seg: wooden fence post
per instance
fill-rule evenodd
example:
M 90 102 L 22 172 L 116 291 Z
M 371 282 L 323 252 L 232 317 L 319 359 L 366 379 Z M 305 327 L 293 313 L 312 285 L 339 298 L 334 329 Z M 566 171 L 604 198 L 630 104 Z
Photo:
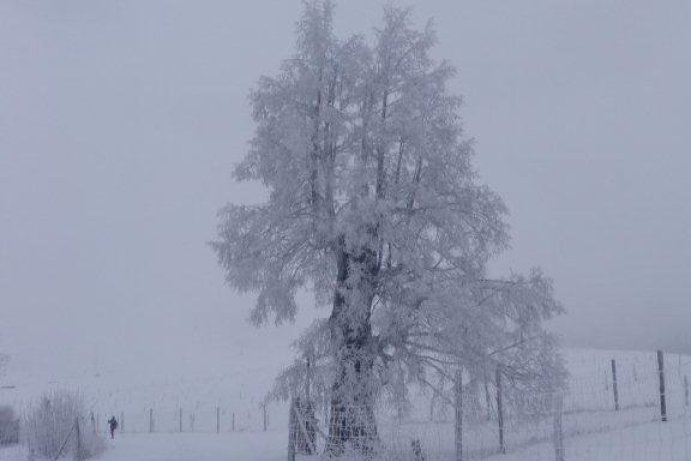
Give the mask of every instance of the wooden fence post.
M 124 412 L 121 411 L 120 414 L 120 425 L 119 423 L 121 433 L 124 433 L 125 429 L 124 416 Z
M 292 413 L 290 422 L 293 433 L 293 439 L 296 453 L 302 455 L 312 455 L 316 454 L 316 449 L 317 421 L 314 415 L 314 409 L 311 402 L 303 400 L 299 397 L 294 397 L 291 402 Z
M 616 363 L 615 359 L 612 359 L 611 362 L 612 373 L 613 387 L 613 391 L 614 403 L 615 411 L 618 411 L 620 408 L 619 402 L 618 387 L 616 369 Z
M 83 458 L 82 453 L 81 438 L 79 422 L 78 416 L 75 420 L 75 439 L 76 437 L 75 446 L 75 450 L 74 457 L 75 461 L 81 461 Z
M 220 434 L 220 409 L 217 405 L 216 410 L 216 430 L 217 434 Z
M 455 461 L 462 461 L 463 457 L 462 452 L 462 395 L 463 397 L 462 388 L 462 371 L 457 369 L 455 379 L 455 432 Z
M 295 410 L 295 403 L 292 399 L 289 408 L 289 421 L 288 428 L 289 432 L 288 436 L 288 461 L 295 461 L 296 451 L 296 432 L 297 428 Z
M 150 408 L 149 415 L 149 432 L 152 433 L 153 433 L 154 426 L 153 423 L 153 410 L 154 409 Z
M 235 414 L 233 411 L 232 416 L 232 432 L 235 432 Z
M 661 414 L 661 420 L 666 423 L 667 420 L 666 404 L 665 393 L 665 387 L 664 364 L 664 356 L 662 350 L 657 350 L 657 357 L 659 377 L 660 408 Z
M 684 391 L 685 399 L 685 406 L 689 407 L 689 396 L 690 398 L 689 389 L 689 383 L 687 375 L 684 375 L 684 385 L 685 393 Z
M 182 433 L 183 431 L 182 414 L 182 408 L 180 408 L 179 411 L 179 432 Z
M 563 395 L 557 391 L 554 396 L 554 405 L 553 440 L 555 451 L 555 461 L 565 461 L 565 452 L 563 430 L 563 422 L 562 418 L 563 412 Z
M 265 401 L 262 405 L 263 413 L 263 431 L 267 431 L 267 416 L 266 407 L 266 403 Z
M 484 388 L 486 408 L 486 414 L 487 420 L 489 423 L 492 419 L 491 402 L 491 398 L 489 388 L 489 379 L 487 375 L 487 371 L 485 370 L 483 378 L 484 384 Z
M 500 453 L 505 454 L 506 450 L 504 438 L 504 423 L 503 406 L 502 373 L 500 365 L 496 370 L 497 404 L 498 427 L 499 429 L 499 445 Z

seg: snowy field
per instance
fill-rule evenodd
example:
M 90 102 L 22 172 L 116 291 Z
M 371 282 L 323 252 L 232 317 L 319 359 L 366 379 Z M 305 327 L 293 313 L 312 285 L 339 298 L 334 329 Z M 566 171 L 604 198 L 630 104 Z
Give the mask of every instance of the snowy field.
M 110 413 L 124 419 L 124 432 L 108 443 L 108 449 L 100 458 L 105 461 L 193 461 L 250 460 L 269 461 L 286 459 L 287 446 L 287 405 L 270 402 L 266 412 L 267 431 L 263 431 L 264 414 L 260 404 L 269 384 L 263 374 L 249 373 L 243 376 L 169 380 L 156 383 L 104 386 L 102 378 L 83 382 L 78 387 L 93 413 L 102 421 Z M 690 460 L 691 415 L 685 381 L 691 373 L 691 357 L 665 354 L 665 371 L 667 422 L 661 422 L 657 362 L 655 352 L 567 350 L 565 356 L 571 375 L 561 417 L 566 460 Z M 497 419 L 491 414 L 484 420 L 464 414 L 464 459 L 531 460 L 555 460 L 554 414 L 529 421 L 507 409 L 504 418 L 505 454 L 499 454 Z M 379 428 L 382 441 L 398 461 L 413 460 L 410 446 L 412 440 L 420 440 L 428 461 L 454 459 L 454 426 L 452 409 L 441 406 L 430 412 L 429 394 L 418 394 L 411 413 L 402 419 L 381 416 Z M 16 385 L 14 389 L 3 389 L 1 403 L 13 404 L 17 409 L 36 398 L 37 385 L 27 386 Z M 26 457 L 20 448 L 0 449 L 0 461 L 24 461 Z M 614 410 L 611 359 L 616 359 L 619 410 Z M 152 414 L 154 433 L 149 433 Z M 101 423 L 98 431 L 105 432 L 105 423 Z
M 224 461 L 231 460 L 282 461 L 286 459 L 286 437 L 284 431 L 274 431 L 227 434 L 123 434 L 108 443 L 108 450 L 99 459 L 103 461 Z M 607 460 L 616 461 L 674 461 L 691 459 L 688 438 L 680 438 L 686 429 L 678 421 L 661 430 L 661 422 L 631 428 L 625 432 L 614 434 L 617 440 L 612 440 L 612 434 L 604 433 L 569 439 L 566 445 L 566 459 L 577 461 Z M 555 459 L 550 444 L 539 444 L 517 452 L 491 456 L 487 460 L 520 461 Z M 0 461 L 24 461 L 26 457 L 21 449 L 11 448 L 0 450 Z M 304 456 L 303 460 L 311 459 Z
M 101 458 L 102 461 L 193 461 L 246 460 L 277 461 L 285 459 L 285 433 L 281 431 L 268 431 L 237 434 L 224 434 L 220 436 L 209 434 L 156 434 L 152 435 L 126 434 L 111 443 L 110 448 Z
M 168 433 L 156 434 L 123 434 L 108 443 L 108 449 L 99 459 L 103 461 L 205 461 L 238 460 L 275 461 L 285 460 L 284 433 L 277 431 L 228 434 L 220 436 L 209 434 L 172 434 Z M 0 450 L 0 461 L 16 461 L 25 460 L 26 456 L 20 448 Z

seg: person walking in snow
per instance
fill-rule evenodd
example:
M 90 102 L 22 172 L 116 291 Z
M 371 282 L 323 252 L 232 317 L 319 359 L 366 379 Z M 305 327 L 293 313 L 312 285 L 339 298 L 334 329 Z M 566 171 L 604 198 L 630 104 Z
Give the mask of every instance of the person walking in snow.
M 118 426 L 118 423 L 114 416 L 112 416 L 108 421 L 109 426 L 110 430 L 111 439 L 115 438 L 114 437 L 114 433 Z

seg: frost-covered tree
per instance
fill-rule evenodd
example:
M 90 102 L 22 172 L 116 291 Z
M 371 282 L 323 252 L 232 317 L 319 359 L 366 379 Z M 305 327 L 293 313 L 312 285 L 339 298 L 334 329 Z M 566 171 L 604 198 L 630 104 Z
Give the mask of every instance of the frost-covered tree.
M 29 459 L 52 459 L 56 460 L 70 454 L 76 460 L 84 460 L 96 457 L 104 451 L 105 443 L 101 436 L 87 429 L 85 405 L 82 396 L 78 393 L 66 391 L 52 391 L 42 395 L 39 401 L 28 408 L 25 413 L 21 426 L 21 439 L 29 453 Z
M 234 172 L 236 179 L 262 182 L 268 191 L 267 202 L 252 206 L 230 204 L 221 210 L 218 238 L 212 244 L 229 284 L 237 290 L 259 294 L 251 317 L 258 325 L 272 319 L 277 323 L 294 319 L 296 311 L 295 292 L 304 287 L 312 289 L 319 304 L 330 306 L 330 316 L 307 330 L 299 345 L 315 370 L 322 369 L 329 380 L 329 451 L 337 456 L 349 441 L 362 450 L 370 450 L 376 438 L 375 402 L 383 391 L 404 400 L 408 382 L 429 383 L 429 372 L 453 375 L 452 370 L 462 366 L 466 375 L 482 376 L 489 364 L 502 364 L 507 374 L 520 381 L 535 376 L 553 376 L 560 368 L 551 337 L 542 330 L 542 321 L 561 311 L 548 282 L 538 271 L 500 281 L 488 278 L 487 261 L 508 246 L 506 211 L 501 199 L 480 181 L 471 164 L 472 144 L 464 138 L 459 111 L 461 100 L 447 90 L 455 71 L 447 62 L 436 62 L 429 54 L 436 40 L 432 26 L 416 31 L 407 9 L 385 8 L 382 25 L 370 40 L 357 35 L 342 41 L 333 34 L 331 1 L 307 1 L 297 28 L 296 52 L 273 77 L 262 77 L 250 97 L 256 129 L 250 150 Z M 306 375 L 296 369 L 283 375 L 287 382 Z

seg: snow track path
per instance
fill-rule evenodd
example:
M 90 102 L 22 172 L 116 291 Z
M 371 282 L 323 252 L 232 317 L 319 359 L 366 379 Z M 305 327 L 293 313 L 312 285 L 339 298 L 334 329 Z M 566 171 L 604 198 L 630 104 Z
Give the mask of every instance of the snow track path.
M 286 455 L 287 439 L 285 431 L 269 431 L 267 432 L 253 432 L 218 434 L 122 434 L 116 435 L 115 440 L 108 440 L 108 450 L 98 459 L 102 461 L 242 461 L 246 460 L 261 461 L 284 461 Z

